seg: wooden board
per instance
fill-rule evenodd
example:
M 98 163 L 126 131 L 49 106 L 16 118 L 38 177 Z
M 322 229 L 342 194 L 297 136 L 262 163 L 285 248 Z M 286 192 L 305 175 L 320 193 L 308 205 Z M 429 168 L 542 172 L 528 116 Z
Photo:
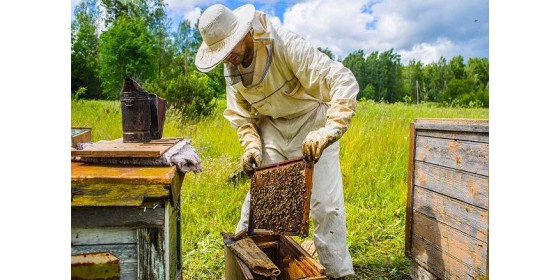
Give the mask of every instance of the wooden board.
M 425 136 L 429 137 L 446 139 L 461 140 L 474 142 L 489 143 L 489 137 L 488 133 L 463 132 L 457 131 L 459 132 L 449 131 L 442 131 L 420 130 L 416 131 L 417 136 Z
M 487 277 L 480 271 L 470 266 L 466 265 L 456 258 L 446 253 L 442 252 L 436 247 L 424 239 L 414 235 L 412 242 L 412 254 L 417 262 L 442 279 L 487 279 Z
M 165 250 L 163 229 L 157 228 L 138 228 L 138 265 L 141 269 L 138 273 L 138 280 L 162 279 L 166 279 L 166 267 L 164 263 L 165 261 Z M 167 274 L 167 279 L 169 278 Z
M 411 275 L 414 279 L 425 279 L 424 275 L 430 274 L 430 279 L 488 279 L 489 219 L 489 126 L 487 120 L 453 119 L 418 119 L 410 125 L 409 168 L 406 225 L 405 254 L 413 260 Z
M 147 202 L 160 199 L 162 200 L 170 197 L 169 187 L 164 185 L 139 185 L 117 184 L 72 184 L 72 189 L 71 206 L 140 206 Z
M 96 142 L 92 144 L 93 145 L 82 150 L 71 150 L 71 156 L 90 157 L 130 157 L 153 158 L 159 158 L 170 148 L 183 139 L 184 138 L 164 138 L 143 143 L 123 143 L 123 138 L 113 140 Z
M 71 224 L 72 228 L 92 227 L 101 227 L 105 228 L 112 227 L 127 227 L 131 228 L 142 227 L 163 227 L 165 214 L 164 209 L 161 205 L 154 207 L 155 205 L 151 207 L 71 207 Z
M 464 132 L 485 133 L 489 133 L 489 125 L 488 120 L 484 119 L 472 119 L 450 118 L 420 118 L 416 119 L 414 123 L 417 130 L 428 130 L 443 131 Z
M 117 227 L 113 228 L 108 228 L 104 229 L 96 228 L 71 228 L 71 246 L 94 244 L 115 244 L 128 243 L 133 244 L 137 243 L 137 234 L 135 229 L 123 227 Z
M 475 143 L 468 141 L 457 140 L 437 138 L 421 136 L 416 136 L 416 149 L 415 160 L 421 161 L 478 174 L 488 176 L 489 156 L 489 145 L 484 143 Z
M 488 246 L 486 242 L 471 237 L 456 229 L 441 223 L 434 219 L 419 213 L 415 214 L 413 226 L 413 235 L 427 241 L 438 250 L 455 258 L 465 265 L 471 267 L 478 269 L 485 274 L 486 272 L 486 263 Z M 419 250 L 423 249 L 420 246 Z
M 413 210 L 424 214 L 437 220 L 439 223 L 451 226 L 461 231 L 470 236 L 483 240 L 487 240 L 488 236 L 488 211 L 475 207 L 469 204 L 456 199 L 447 197 L 425 189 L 416 186 L 413 199 L 414 201 Z
M 157 184 L 168 185 L 172 184 L 174 179 L 178 172 L 176 166 L 132 166 L 110 165 L 102 165 L 78 162 L 71 162 L 71 184 L 127 184 L 132 185 L 151 184 L 149 185 Z
M 161 227 L 153 227 L 152 223 L 140 224 L 136 227 L 127 226 L 127 221 L 122 220 L 118 223 L 111 223 L 111 228 L 106 225 L 97 223 L 95 228 L 90 224 L 73 225 L 71 229 L 71 242 L 73 255 L 103 252 L 109 252 L 120 260 L 121 279 L 143 279 L 150 280 L 154 279 L 171 280 L 182 279 L 181 264 L 181 257 L 180 224 L 178 218 L 180 211 L 172 206 L 167 199 L 164 206 L 158 208 L 161 215 L 160 220 L 165 224 Z M 72 207 L 76 209 L 103 210 L 107 207 Z M 116 215 L 100 217 L 113 220 L 124 216 L 115 214 Z M 123 210 L 132 207 L 113 207 L 114 212 L 123 212 Z M 137 212 L 135 216 L 142 214 L 144 212 Z M 146 209 L 147 213 L 151 209 Z M 83 214 L 84 210 L 79 212 Z
M 181 242 L 180 207 L 172 207 L 169 201 L 166 201 L 165 222 L 166 226 L 164 229 L 164 248 L 169 248 L 169 250 L 165 250 L 165 274 L 168 279 L 182 279 Z
M 261 250 L 269 249 L 276 257 L 272 259 L 280 270 L 281 274 L 275 279 L 288 280 L 294 279 L 305 280 L 327 280 L 326 269 L 296 242 L 291 236 L 269 235 L 254 235 L 250 237 Z M 225 270 L 225 280 L 239 280 L 264 279 L 264 277 L 252 273 L 248 267 L 224 244 Z M 223 241 L 226 242 L 226 236 L 233 236 L 233 234 L 226 234 Z
M 138 272 L 137 253 L 137 244 L 92 244 L 90 245 L 72 246 L 71 251 L 72 255 L 84 254 L 89 253 L 108 252 L 110 253 L 119 259 L 120 273 L 120 280 L 136 280 Z
M 107 252 L 102 252 L 98 253 L 74 255 L 71 258 L 71 279 L 89 279 L 93 280 L 114 279 L 120 279 L 120 274 L 119 259 Z
M 437 165 L 421 162 L 416 162 L 415 171 L 414 185 L 419 186 L 450 197 L 455 197 L 460 200 L 486 210 L 488 210 L 489 198 L 488 188 L 489 184 L 489 179 L 488 177 L 461 171 L 453 170 Z

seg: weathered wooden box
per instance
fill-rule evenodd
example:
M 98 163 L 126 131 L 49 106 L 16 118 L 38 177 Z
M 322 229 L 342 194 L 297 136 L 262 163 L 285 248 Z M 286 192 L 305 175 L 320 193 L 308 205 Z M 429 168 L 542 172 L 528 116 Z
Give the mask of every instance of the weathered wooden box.
M 106 165 L 72 162 L 71 187 L 71 252 L 73 256 L 107 252 L 119 259 L 119 279 L 182 279 L 180 220 L 180 190 L 184 175 L 176 170 L 175 166 L 159 167 Z M 91 279 L 100 279 L 91 274 Z
M 266 279 L 289 280 L 317 280 L 328 279 L 325 275 L 326 269 L 289 236 L 273 235 L 255 235 L 250 236 L 258 247 L 270 258 L 280 270 L 280 274 L 275 278 L 266 278 L 254 273 L 224 244 L 225 264 L 225 280 L 257 280 Z
M 408 193 L 405 250 L 406 254 L 412 261 L 411 275 L 413 279 L 488 279 L 488 253 L 489 241 L 488 236 L 489 206 L 489 126 L 487 120 L 456 119 L 418 119 L 410 125 L 409 185 Z

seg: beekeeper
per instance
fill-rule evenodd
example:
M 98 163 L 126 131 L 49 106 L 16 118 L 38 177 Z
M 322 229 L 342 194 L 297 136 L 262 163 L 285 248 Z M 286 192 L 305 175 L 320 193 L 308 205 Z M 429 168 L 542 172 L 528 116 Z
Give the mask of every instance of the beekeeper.
M 315 161 L 310 214 L 314 223 L 314 243 L 321 263 L 326 269 L 327 277 L 340 278 L 354 273 L 351 259 L 346 242 L 346 224 L 342 180 L 339 159 L 339 139 L 347 129 L 354 114 L 359 87 L 353 74 L 340 63 L 332 60 L 298 35 L 280 27 L 272 25 L 267 15 L 255 9 L 251 4 L 244 5 L 232 11 L 220 3 L 207 8 L 199 19 L 198 27 L 203 41 L 196 54 L 195 65 L 201 72 L 208 72 L 224 61 L 224 75 L 226 82 L 227 107 L 223 114 L 236 130 L 244 152 L 240 163 L 246 173 L 251 174 L 254 167 L 303 156 L 309 161 Z M 250 201 L 249 192 L 241 209 L 241 216 L 236 232 L 247 230 Z

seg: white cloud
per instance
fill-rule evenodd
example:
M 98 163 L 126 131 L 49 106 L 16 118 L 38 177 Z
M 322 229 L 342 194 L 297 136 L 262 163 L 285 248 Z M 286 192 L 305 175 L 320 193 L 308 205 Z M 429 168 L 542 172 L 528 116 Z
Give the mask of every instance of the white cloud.
M 225 1 L 215 0 L 193 0 L 189 1 L 181 0 L 165 0 L 165 3 L 169 5 L 168 6 L 169 10 L 174 12 L 183 13 L 187 12 L 192 9 L 196 7 L 205 6 L 216 3 L 222 3 Z
M 198 7 L 194 8 L 194 9 L 186 11 L 183 18 L 187 20 L 192 24 L 196 23 L 202 12 L 202 9 Z
M 410 50 L 402 50 L 398 51 L 401 56 L 401 61 L 404 65 L 408 65 L 409 61 L 413 60 L 420 61 L 425 64 L 432 63 L 430 62 L 438 61 L 441 56 L 448 57 L 452 57 L 458 55 L 460 50 L 459 46 L 458 46 L 448 39 L 446 38 L 442 38 L 433 43 L 422 43 L 414 45 Z
M 200 15 L 202 9 L 199 7 L 205 7 L 217 3 L 224 3 L 224 0 L 195 0 L 191 1 L 179 0 L 164 0 L 168 7 L 167 6 L 168 15 L 172 18 L 174 23 L 177 23 L 182 20 L 185 19 L 189 20 L 192 24 L 196 23 Z
M 361 49 L 367 53 L 392 49 L 402 54 L 403 61 L 413 59 L 427 62 L 436 61 L 442 56 L 449 58 L 456 55 L 484 57 L 488 57 L 488 0 L 453 1 L 443 0 L 426 1 L 422 0 L 386 0 L 382 1 L 352 0 L 341 1 L 335 0 L 308 0 L 294 5 L 285 11 L 283 26 L 307 38 L 316 47 L 328 47 L 338 56 L 345 57 L 348 53 Z

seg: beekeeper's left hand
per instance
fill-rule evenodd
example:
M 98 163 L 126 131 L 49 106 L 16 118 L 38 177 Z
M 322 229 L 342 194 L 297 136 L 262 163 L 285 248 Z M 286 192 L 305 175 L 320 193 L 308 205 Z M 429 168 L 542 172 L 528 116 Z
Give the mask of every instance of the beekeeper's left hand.
M 321 156 L 323 151 L 330 145 L 338 140 L 342 136 L 342 132 L 339 128 L 335 127 L 324 127 L 317 130 L 310 132 L 305 139 L 302 144 L 302 153 L 306 161 L 311 162 L 317 162 Z

